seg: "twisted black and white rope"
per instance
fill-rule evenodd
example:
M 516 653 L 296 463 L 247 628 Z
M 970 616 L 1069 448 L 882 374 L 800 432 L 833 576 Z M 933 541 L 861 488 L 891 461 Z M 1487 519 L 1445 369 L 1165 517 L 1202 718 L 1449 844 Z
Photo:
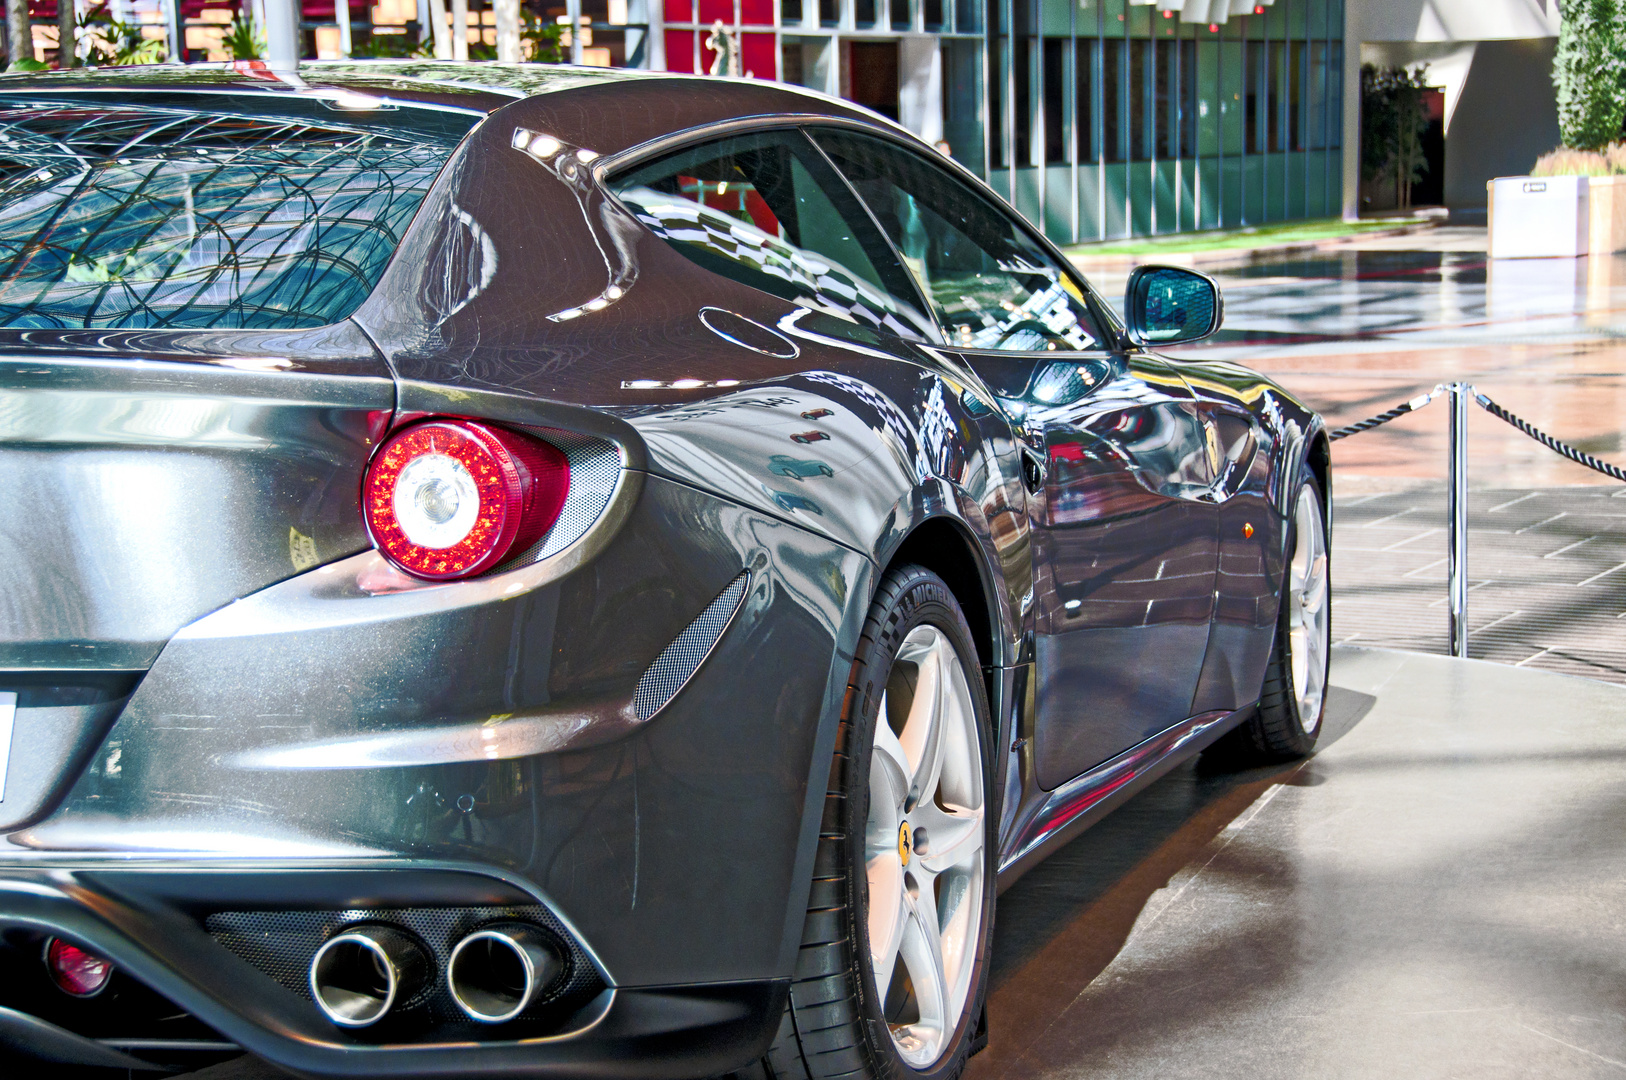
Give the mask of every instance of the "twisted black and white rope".
M 1626 470 L 1595 458 L 1576 448 L 1562 442 L 1538 429 L 1510 412 L 1474 388 L 1470 388 L 1478 404 L 1488 412 L 1516 428 L 1531 438 L 1564 457 L 1622 482 L 1626 482 Z
M 1329 434 L 1329 439 L 1334 441 L 1355 434 L 1374 429 L 1400 417 L 1419 410 L 1427 405 L 1437 396 L 1445 391 L 1444 385 L 1437 385 L 1426 393 L 1370 418 L 1336 429 Z

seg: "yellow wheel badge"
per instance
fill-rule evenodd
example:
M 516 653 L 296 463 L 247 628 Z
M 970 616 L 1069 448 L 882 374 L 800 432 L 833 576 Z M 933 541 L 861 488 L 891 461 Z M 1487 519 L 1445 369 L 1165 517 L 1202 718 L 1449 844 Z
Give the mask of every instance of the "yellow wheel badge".
M 902 865 L 907 866 L 910 860 L 911 846 L 909 825 L 906 823 L 900 826 L 898 837 L 898 849 Z

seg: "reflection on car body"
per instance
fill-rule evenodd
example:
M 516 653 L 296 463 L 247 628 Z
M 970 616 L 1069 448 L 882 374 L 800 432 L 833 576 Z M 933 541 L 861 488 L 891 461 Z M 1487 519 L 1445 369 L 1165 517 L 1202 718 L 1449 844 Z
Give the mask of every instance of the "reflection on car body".
M 830 467 L 822 461 L 796 459 L 783 455 L 774 455 L 770 460 L 769 471 L 775 474 L 799 480 L 814 476 L 832 477 L 834 474 Z

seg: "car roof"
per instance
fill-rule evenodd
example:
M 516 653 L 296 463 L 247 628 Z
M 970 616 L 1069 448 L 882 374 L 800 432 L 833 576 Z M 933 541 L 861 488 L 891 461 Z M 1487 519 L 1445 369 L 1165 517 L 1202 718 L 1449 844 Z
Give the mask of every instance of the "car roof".
M 858 119 L 908 136 L 895 122 L 854 104 L 801 87 L 755 79 L 551 64 L 397 60 L 303 61 L 295 71 L 274 71 L 261 61 L 116 67 L 0 74 L 0 107 L 13 103 L 218 111 L 408 131 L 419 137 L 456 141 L 484 117 L 525 100 L 525 111 L 571 141 L 609 155 L 664 135 L 742 117 L 812 115 Z
M 638 73 L 558 65 L 481 64 L 429 61 L 318 61 L 302 63 L 296 72 L 277 72 L 258 62 L 214 64 L 160 65 L 40 72 L 16 72 L 0 75 L 0 95 L 73 94 L 113 91 L 133 95 L 126 104 L 138 104 L 145 95 L 224 94 L 285 95 L 290 98 L 332 100 L 336 91 L 381 96 L 396 104 L 448 107 L 488 114 L 520 98 L 632 76 Z
M 628 69 L 550 64 L 439 61 L 434 60 L 303 60 L 295 72 L 276 71 L 259 61 L 178 65 L 152 65 L 0 74 L 0 96 L 93 95 L 107 102 L 106 92 L 135 95 L 122 103 L 140 105 L 142 95 L 230 94 L 278 95 L 334 103 L 336 94 L 351 93 L 381 97 L 396 105 L 447 108 L 489 114 L 519 99 L 587 88 L 610 89 L 613 84 L 657 80 L 699 91 L 726 82 L 739 91 L 757 87 L 765 106 L 780 105 L 788 94 L 800 99 L 799 111 L 847 113 L 846 104 L 802 88 L 752 79 L 730 79 Z

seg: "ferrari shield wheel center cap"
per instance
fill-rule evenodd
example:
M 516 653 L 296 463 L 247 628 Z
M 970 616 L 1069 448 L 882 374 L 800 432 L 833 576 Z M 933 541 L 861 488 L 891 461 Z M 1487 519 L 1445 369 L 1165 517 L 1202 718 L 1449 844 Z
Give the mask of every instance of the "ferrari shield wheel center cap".
M 906 867 L 910 860 L 911 844 L 910 835 L 911 831 L 909 826 L 907 822 L 899 826 L 898 839 L 898 851 L 901 863 Z

